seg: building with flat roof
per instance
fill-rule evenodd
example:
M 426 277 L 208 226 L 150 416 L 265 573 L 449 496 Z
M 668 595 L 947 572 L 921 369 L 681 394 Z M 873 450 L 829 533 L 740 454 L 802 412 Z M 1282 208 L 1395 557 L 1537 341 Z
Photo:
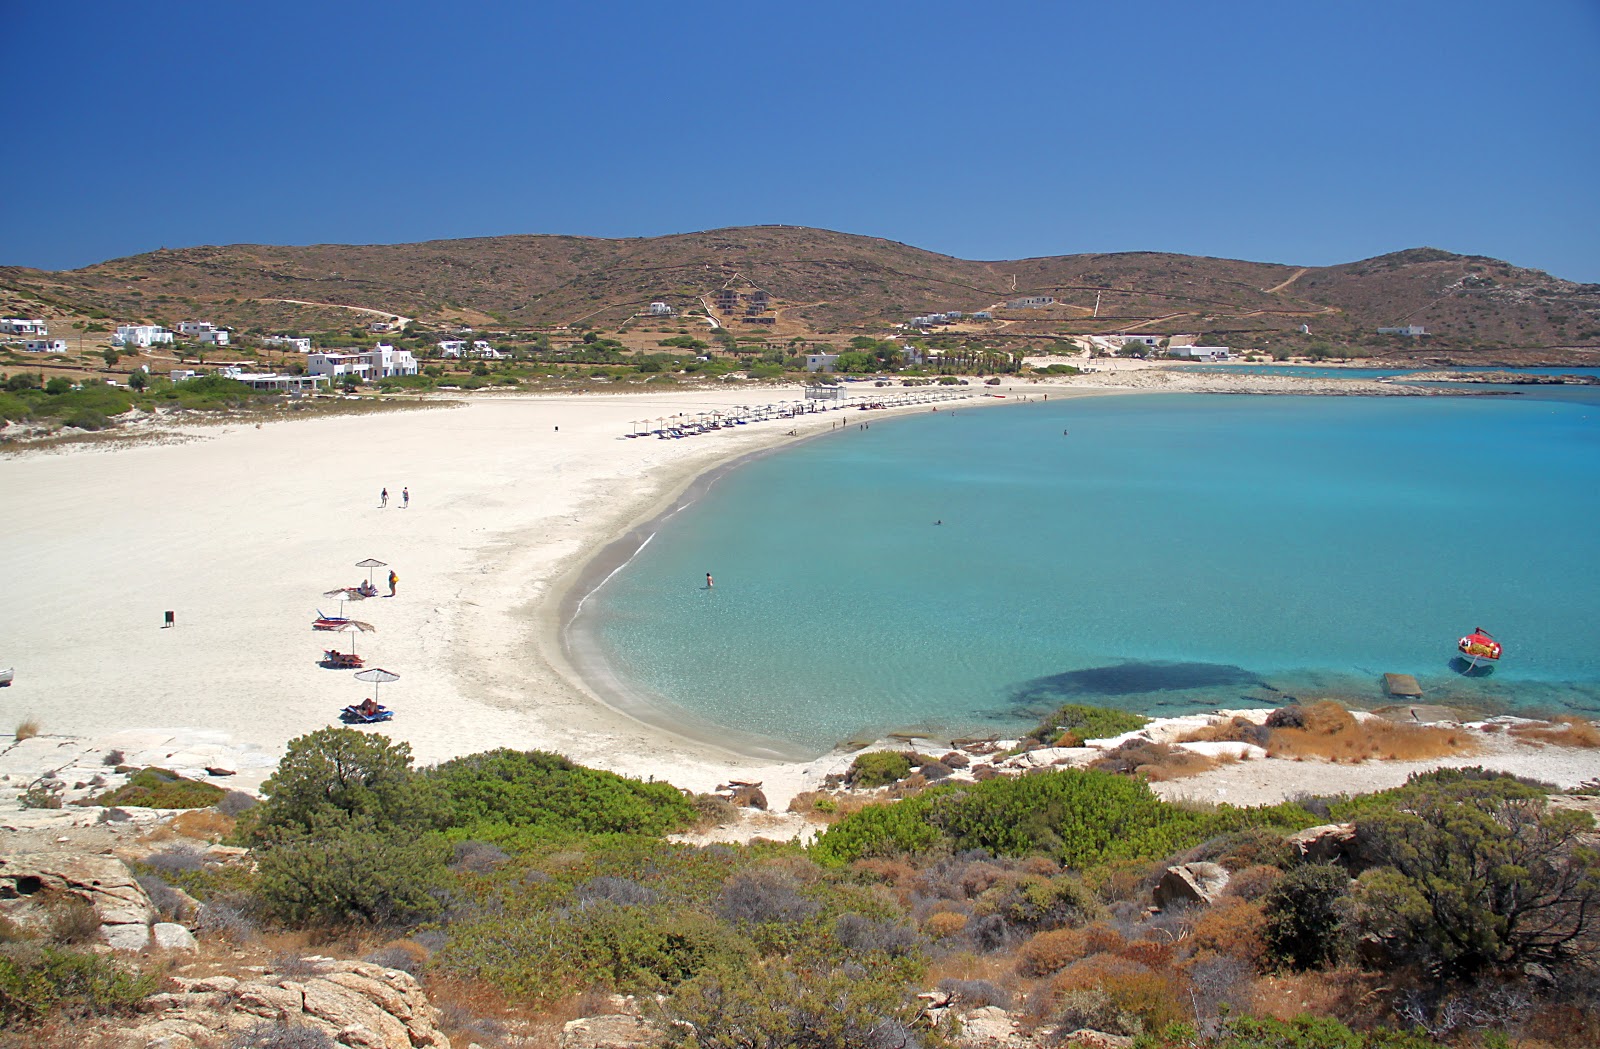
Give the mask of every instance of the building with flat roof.
M 159 344 L 171 344 L 174 340 L 174 334 L 160 325 L 122 325 L 117 328 L 111 339 L 113 346 L 131 346 L 143 348 Z
M 1412 337 L 1428 335 L 1423 326 L 1415 325 L 1408 325 L 1400 327 L 1381 327 L 1377 329 L 1377 334 L 1394 335 Z
M 0 318 L 0 333 L 14 335 L 28 335 L 43 336 L 48 335 L 47 323 L 43 319 L 11 318 Z
M 1011 309 L 1027 309 L 1040 308 L 1056 303 L 1054 296 L 1042 295 L 1035 296 L 1026 296 L 1008 301 L 1007 307 Z

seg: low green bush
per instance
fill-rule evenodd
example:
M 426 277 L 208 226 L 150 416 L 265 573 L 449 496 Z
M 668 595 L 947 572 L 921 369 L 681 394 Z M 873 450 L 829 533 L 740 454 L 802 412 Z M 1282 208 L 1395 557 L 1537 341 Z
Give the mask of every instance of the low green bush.
M 450 849 L 439 834 L 413 835 L 379 827 L 367 818 L 332 817 L 303 832 L 288 828 L 278 832 L 271 844 L 256 850 L 255 896 L 264 914 L 291 927 L 310 928 L 388 927 L 408 924 L 436 914 L 441 906 L 437 892 L 443 884 Z
M 884 751 L 864 753 L 855 757 L 848 774 L 849 781 L 853 786 L 869 788 L 889 785 L 907 777 L 911 770 L 910 757 L 904 753 Z
M 176 809 L 204 808 L 217 804 L 228 792 L 224 789 L 210 784 L 188 779 L 168 770 L 155 767 L 146 767 L 133 774 L 122 786 L 86 800 L 86 804 L 105 806 L 129 806 Z
M 1065 704 L 1045 718 L 1029 735 L 1033 738 L 1052 744 L 1075 746 L 1087 740 L 1109 738 L 1139 729 L 1149 723 L 1150 718 L 1117 709 L 1077 704 Z
M 18 944 L 0 950 L 0 1026 L 35 1022 L 59 1016 L 99 1015 L 132 1010 L 140 1000 L 155 992 L 158 982 L 156 975 L 138 973 L 105 956 L 65 949 Z
M 1158 857 L 1191 847 L 1214 836 L 1258 826 L 1280 827 L 1287 831 L 1314 825 L 1317 818 L 1293 804 L 1245 810 L 1224 805 L 1212 811 L 1199 811 L 1162 801 L 1141 781 L 1093 771 L 1067 770 L 961 786 L 941 786 L 892 804 L 870 806 L 835 823 L 814 842 L 809 852 L 819 863 L 840 864 L 862 858 L 922 851 L 940 843 L 953 850 L 982 849 L 1001 856 L 1044 854 L 1066 866 L 1081 869 L 1119 860 Z

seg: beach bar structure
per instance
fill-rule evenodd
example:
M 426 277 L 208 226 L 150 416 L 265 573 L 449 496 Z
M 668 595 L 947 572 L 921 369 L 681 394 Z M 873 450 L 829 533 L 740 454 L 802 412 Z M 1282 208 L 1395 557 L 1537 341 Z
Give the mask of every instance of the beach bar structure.
M 806 385 L 804 397 L 808 400 L 839 400 L 842 393 L 841 386 L 824 384 Z

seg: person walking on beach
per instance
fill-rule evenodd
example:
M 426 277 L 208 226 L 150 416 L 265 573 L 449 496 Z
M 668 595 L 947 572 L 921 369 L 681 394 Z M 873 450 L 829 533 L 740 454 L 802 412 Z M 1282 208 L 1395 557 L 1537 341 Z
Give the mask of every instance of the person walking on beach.
M 388 575 L 389 595 L 391 598 L 396 596 L 396 591 L 398 580 L 398 575 L 392 568 Z
M 386 507 L 388 503 L 388 494 L 386 486 L 381 490 L 380 497 L 380 507 Z
M 713 579 L 712 575 L 709 571 L 706 575 L 706 588 L 709 590 L 713 588 Z
M 402 508 L 408 508 L 409 502 L 409 492 L 408 487 L 402 489 Z

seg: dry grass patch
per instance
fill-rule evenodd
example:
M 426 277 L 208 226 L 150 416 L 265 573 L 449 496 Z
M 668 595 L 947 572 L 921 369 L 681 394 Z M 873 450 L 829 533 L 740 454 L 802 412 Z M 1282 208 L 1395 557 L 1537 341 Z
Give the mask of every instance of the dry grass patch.
M 1336 762 L 1359 763 L 1369 760 L 1423 760 L 1475 752 L 1479 746 L 1470 731 L 1459 727 L 1406 724 L 1375 718 L 1359 720 L 1338 704 L 1324 701 L 1301 709 L 1297 718 L 1300 724 L 1273 728 L 1268 745 L 1269 757 L 1293 759 L 1320 758 Z
M 1511 736 L 1518 739 L 1558 746 L 1591 749 L 1600 748 L 1600 727 L 1593 722 L 1573 717 L 1564 717 L 1545 722 L 1514 725 L 1509 731 Z
M 1230 755 L 1207 756 L 1180 747 L 1140 740 L 1131 740 L 1104 754 L 1089 767 L 1099 771 L 1134 775 L 1152 782 L 1166 781 L 1195 775 L 1238 760 Z
M 1178 742 L 1241 742 L 1265 747 L 1270 732 L 1266 727 L 1239 716 L 1229 719 L 1216 721 L 1209 725 L 1186 734 L 1180 738 Z
M 824 791 L 811 791 L 797 794 L 789 802 L 788 811 L 803 815 L 808 819 L 830 824 L 871 804 L 883 803 L 884 798 L 875 796 L 870 797 Z
M 17 725 L 14 736 L 15 740 L 19 742 L 36 737 L 40 733 L 41 727 L 38 721 L 34 719 L 26 719 Z

